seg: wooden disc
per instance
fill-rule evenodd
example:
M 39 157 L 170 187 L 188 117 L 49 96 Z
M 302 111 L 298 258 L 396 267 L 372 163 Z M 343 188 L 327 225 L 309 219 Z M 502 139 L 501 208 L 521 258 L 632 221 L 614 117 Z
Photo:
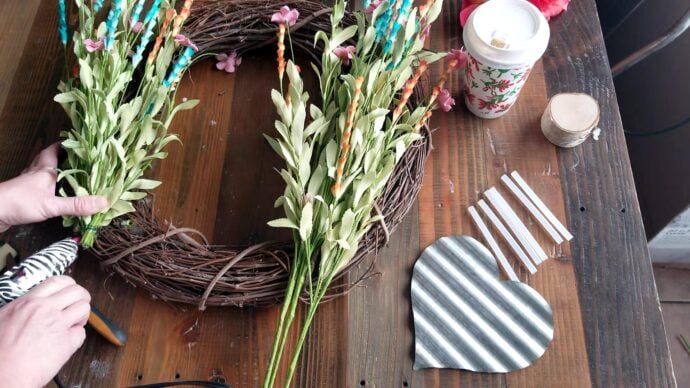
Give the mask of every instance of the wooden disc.
M 599 109 L 597 101 L 588 94 L 578 93 L 565 93 L 556 95 L 552 98 L 549 105 L 552 119 L 557 126 L 564 131 L 577 133 L 591 130 L 598 124 L 599 118 Z
M 586 94 L 580 93 L 563 93 L 552 97 L 542 117 L 541 123 L 542 131 L 549 141 L 560 147 L 569 148 L 580 144 L 585 141 L 592 131 L 597 125 L 599 121 L 599 107 L 597 101 L 592 97 Z

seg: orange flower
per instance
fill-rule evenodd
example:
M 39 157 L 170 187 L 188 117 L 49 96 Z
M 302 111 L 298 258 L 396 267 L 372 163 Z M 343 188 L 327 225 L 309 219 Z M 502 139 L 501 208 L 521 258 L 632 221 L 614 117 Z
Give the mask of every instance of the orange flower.
M 183 24 L 188 17 L 190 13 L 191 7 L 194 0 L 186 0 L 179 14 L 175 19 L 173 31 L 173 36 L 177 35 L 180 31 Z
M 283 76 L 285 71 L 286 63 L 284 56 L 285 50 L 285 45 L 284 43 L 286 28 L 285 24 L 279 24 L 278 39 L 277 59 L 278 63 L 278 71 L 279 77 L 282 83 Z
M 452 56 L 448 62 L 448 66 L 442 76 L 433 90 L 429 102 L 430 107 L 435 103 L 438 96 L 445 84 L 452 71 L 457 68 L 458 60 Z
M 361 95 L 361 90 L 364 80 L 364 76 L 359 76 L 355 81 L 355 93 L 348 109 L 348 115 L 341 143 L 341 151 L 336 170 L 336 179 L 334 184 L 331 188 L 332 194 L 336 197 L 339 195 L 341 188 L 344 169 L 350 147 L 350 143 L 351 131 L 354 124 L 354 119 Z
M 173 9 L 169 9 L 166 13 L 166 15 L 159 34 L 156 39 L 154 47 L 149 54 L 147 61 L 148 65 L 149 64 L 153 63 L 162 43 L 162 41 L 173 18 L 174 18 L 177 12 Z
M 428 64 L 426 61 L 422 60 L 419 66 L 416 70 L 414 75 L 405 83 L 400 101 L 399 102 L 393 113 L 393 121 L 396 121 L 402 113 L 403 109 L 407 103 L 412 93 L 421 76 L 427 68 Z

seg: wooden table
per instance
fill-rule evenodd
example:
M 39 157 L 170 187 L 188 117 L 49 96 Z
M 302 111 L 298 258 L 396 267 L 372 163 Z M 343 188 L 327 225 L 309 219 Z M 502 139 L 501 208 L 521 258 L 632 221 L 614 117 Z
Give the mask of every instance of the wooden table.
M 419 200 L 377 259 L 375 269 L 382 274 L 346 296 L 323 306 L 314 323 L 296 375 L 296 387 L 439 387 L 462 386 L 581 387 L 592 386 L 647 387 L 674 386 L 675 382 L 615 96 L 594 0 L 573 1 L 567 13 L 551 22 L 552 40 L 544 59 L 536 67 L 514 109 L 502 119 L 491 121 L 474 118 L 462 107 L 458 74 L 451 81 L 458 106 L 452 113 L 434 115 L 434 150 L 427 164 L 425 181 Z M 544 356 L 531 368 L 508 374 L 484 374 L 442 370 L 412 371 L 413 339 L 409 286 L 412 265 L 422 249 L 444 235 L 461 234 L 478 235 L 464 209 L 480 198 L 481 191 L 498 184 L 500 174 L 517 169 L 577 236 L 561 248 L 554 247 L 536 227 L 531 226 L 543 246 L 554 255 L 534 276 L 519 275 L 549 300 L 555 313 L 555 340 Z M 246 57 L 236 76 L 214 71 L 208 62 L 194 66 L 177 96 L 202 98 L 202 106 L 177 118 L 174 131 L 180 133 L 185 146 L 171 145 L 169 158 L 154 172 L 165 184 L 156 192 L 158 216 L 201 229 L 217 243 L 267 239 L 273 233 L 264 222 L 278 213 L 269 206 L 282 187 L 272 169 L 278 163 L 259 134 L 271 130 L 274 113 L 269 101 L 269 88 L 276 84 L 271 52 Z M 200 314 L 192 306 L 167 305 L 99 270 L 96 260 L 85 253 L 73 273 L 93 294 L 93 303 L 128 331 L 128 346 L 118 350 L 90 331 L 86 342 L 59 375 L 71 387 L 114 387 L 168 380 L 223 378 L 234 387 L 258 387 L 266 364 L 279 309 L 213 309 Z M 55 140 L 58 129 L 66 125 L 63 114 L 52 100 L 62 67 L 56 28 L 56 8 L 52 2 L 5 0 L 0 5 L 3 55 L 0 61 L 0 180 L 17 175 L 38 151 Z M 559 92 L 585 92 L 594 96 L 602 107 L 602 138 L 571 150 L 558 150 L 540 135 L 538 120 L 549 96 Z M 22 254 L 27 254 L 67 234 L 58 221 L 13 228 L 7 236 Z M 457 17 L 459 1 L 448 1 L 432 35 L 432 49 L 447 50 L 462 45 Z

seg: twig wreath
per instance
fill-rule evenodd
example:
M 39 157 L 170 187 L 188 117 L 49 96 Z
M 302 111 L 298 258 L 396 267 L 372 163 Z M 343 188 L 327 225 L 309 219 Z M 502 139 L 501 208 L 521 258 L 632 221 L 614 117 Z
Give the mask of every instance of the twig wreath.
M 144 199 L 135 203 L 136 211 L 124 215 L 100 229 L 92 250 L 102 262 L 102 266 L 117 273 L 130 283 L 145 290 L 162 300 L 196 305 L 202 310 L 209 306 L 259 306 L 270 305 L 283 301 L 295 247 L 292 242 L 267 242 L 243 246 L 211 246 L 203 234 L 191 228 L 162 224 L 154 217 L 152 200 Z M 282 5 L 269 0 L 223 0 L 217 1 L 197 2 L 183 30 L 189 39 L 199 47 L 199 54 L 234 52 L 240 54 L 266 48 L 272 49 L 277 41 L 275 24 L 271 23 L 270 16 Z M 366 261 L 369 253 L 377 251 L 387 243 L 390 236 L 413 205 L 421 187 L 425 162 L 431 150 L 431 133 L 426 120 L 419 131 L 421 137 L 410 145 L 396 165 L 374 207 L 379 219 L 362 237 L 356 254 L 338 272 L 324 300 L 346 293 L 371 274 L 369 270 L 351 280 L 347 275 Z M 333 9 L 318 1 L 306 0 L 295 0 L 287 3 L 289 7 L 299 9 L 303 17 L 290 28 L 292 46 L 312 57 L 318 65 L 322 58 L 313 52 L 314 37 L 317 32 L 330 30 Z M 408 102 L 411 107 L 424 98 L 418 83 Z M 357 19 L 346 11 L 340 23 L 345 26 L 356 25 Z M 370 270 L 376 255 L 371 255 Z

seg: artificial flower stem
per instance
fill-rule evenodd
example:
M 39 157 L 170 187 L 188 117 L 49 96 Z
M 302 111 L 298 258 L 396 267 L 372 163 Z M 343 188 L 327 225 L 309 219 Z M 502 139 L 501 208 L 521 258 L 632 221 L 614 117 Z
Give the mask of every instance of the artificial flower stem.
M 297 278 L 301 277 L 296 272 L 292 272 L 297 276 L 291 276 L 282 309 L 278 328 L 275 336 L 268 368 L 264 384 L 264 388 L 272 388 L 274 385 L 288 333 L 295 314 L 297 303 L 299 299 L 299 292 L 295 298 L 295 290 L 299 288 L 295 286 L 301 283 Z
M 99 213 L 94 215 L 88 225 L 83 228 L 83 232 L 81 240 L 81 245 L 86 248 L 91 248 L 93 245 L 97 236 L 97 232 L 98 228 L 102 225 L 104 218 L 104 213 Z
M 285 383 L 285 388 L 289 388 L 293 376 L 300 356 L 301 350 L 305 341 L 313 319 L 318 309 L 320 302 L 324 296 L 326 291 L 332 280 L 333 276 L 330 273 L 325 282 L 316 290 L 317 294 L 310 302 L 305 320 L 302 325 L 302 329 L 298 341 L 295 346 L 292 358 L 286 378 Z
M 264 388 L 272 388 L 274 384 L 282 355 L 289 330 L 295 315 L 296 308 L 299 302 L 299 297 L 303 287 L 308 266 L 305 264 L 305 260 L 311 260 L 311 253 L 306 251 L 302 251 L 296 248 L 295 260 L 296 264 L 290 275 L 278 328 L 273 345 L 269 365 L 264 383 Z M 300 247 L 299 242 L 295 247 Z

